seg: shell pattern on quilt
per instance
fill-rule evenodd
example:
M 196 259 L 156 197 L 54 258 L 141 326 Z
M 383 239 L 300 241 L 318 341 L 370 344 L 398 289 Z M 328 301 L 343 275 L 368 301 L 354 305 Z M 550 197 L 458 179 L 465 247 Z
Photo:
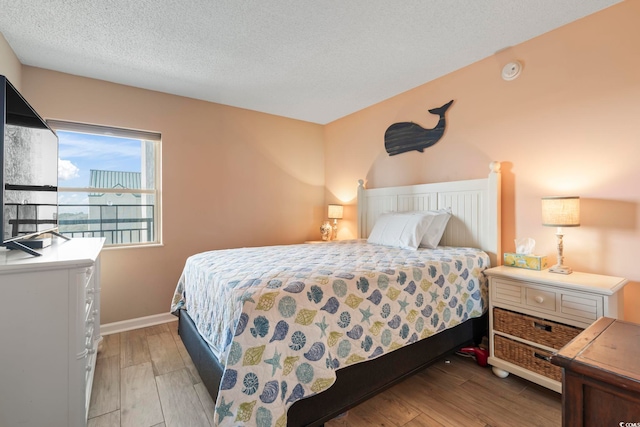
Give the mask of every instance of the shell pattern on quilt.
M 482 271 L 490 265 L 487 254 L 477 249 L 443 247 L 413 251 L 368 244 L 360 239 L 325 243 L 221 250 L 197 254 L 188 259 L 174 295 L 171 310 L 186 309 L 199 331 L 225 368 L 216 403 L 216 426 L 286 427 L 286 411 L 295 401 L 326 390 L 335 382 L 337 369 L 372 359 L 483 314 L 487 306 L 487 284 Z

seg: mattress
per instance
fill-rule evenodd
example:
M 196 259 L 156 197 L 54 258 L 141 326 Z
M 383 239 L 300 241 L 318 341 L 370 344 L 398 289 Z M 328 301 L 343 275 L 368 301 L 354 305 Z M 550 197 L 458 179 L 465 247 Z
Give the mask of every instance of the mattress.
M 286 425 L 286 411 L 295 401 L 330 388 L 335 380 L 335 369 L 372 359 L 483 314 L 487 306 L 487 283 L 482 271 L 490 265 L 488 255 L 478 249 L 443 247 L 415 251 L 369 244 L 364 239 L 313 244 L 232 249 L 207 252 L 192 256 L 187 261 L 174 295 L 171 310 L 186 309 L 199 331 L 225 369 L 216 403 L 216 422 L 220 425 L 271 426 Z

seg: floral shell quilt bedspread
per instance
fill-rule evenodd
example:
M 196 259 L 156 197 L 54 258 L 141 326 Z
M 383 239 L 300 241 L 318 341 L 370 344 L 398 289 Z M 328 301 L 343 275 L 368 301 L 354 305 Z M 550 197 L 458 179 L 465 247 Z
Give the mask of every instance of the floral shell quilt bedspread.
M 369 244 L 362 240 L 350 240 L 324 243 L 221 250 L 197 254 L 188 259 L 174 295 L 171 310 L 186 309 L 199 331 L 225 368 L 216 403 L 216 423 L 220 426 L 286 426 L 286 410 L 297 400 L 324 391 L 334 383 L 337 369 L 374 358 L 482 314 L 487 308 L 487 288 L 483 270 L 489 266 L 488 254 L 476 249 L 443 247 L 413 251 Z

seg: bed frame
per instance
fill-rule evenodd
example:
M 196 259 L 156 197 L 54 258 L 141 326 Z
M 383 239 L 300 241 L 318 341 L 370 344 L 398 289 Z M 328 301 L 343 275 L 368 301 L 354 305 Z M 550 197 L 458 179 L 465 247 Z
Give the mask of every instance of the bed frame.
M 492 162 L 489 177 L 483 179 L 372 189 L 365 189 L 363 181 L 358 182 L 358 234 L 361 239 L 367 237 L 377 217 L 384 212 L 424 210 L 450 208 L 453 214 L 441 242 L 444 245 L 479 247 L 489 254 L 492 265 L 498 265 L 501 256 L 500 243 L 500 198 L 501 190 L 500 163 Z M 381 392 L 429 365 L 442 356 L 468 344 L 480 342 L 487 329 L 487 314 L 425 339 L 386 354 L 373 360 L 357 364 L 338 370 L 336 382 L 326 391 L 293 403 L 287 414 L 287 426 L 320 426 L 351 408 Z M 179 334 L 214 402 L 224 370 L 198 332 L 192 320 L 184 310 L 179 310 Z

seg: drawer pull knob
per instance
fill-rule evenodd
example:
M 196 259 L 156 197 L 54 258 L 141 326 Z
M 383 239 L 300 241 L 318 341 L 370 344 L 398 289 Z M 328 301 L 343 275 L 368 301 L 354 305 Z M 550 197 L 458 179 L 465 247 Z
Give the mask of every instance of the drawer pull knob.
M 540 304 L 544 302 L 544 298 L 541 296 L 537 296 L 533 299 L 538 303 L 540 303 Z
M 550 362 L 551 358 L 552 357 L 548 356 L 535 352 L 534 351 L 534 356 L 539 359 L 549 362 Z
M 542 323 L 534 322 L 534 326 L 536 329 L 543 330 L 549 332 L 553 331 L 552 330 L 552 326 L 543 324 Z

